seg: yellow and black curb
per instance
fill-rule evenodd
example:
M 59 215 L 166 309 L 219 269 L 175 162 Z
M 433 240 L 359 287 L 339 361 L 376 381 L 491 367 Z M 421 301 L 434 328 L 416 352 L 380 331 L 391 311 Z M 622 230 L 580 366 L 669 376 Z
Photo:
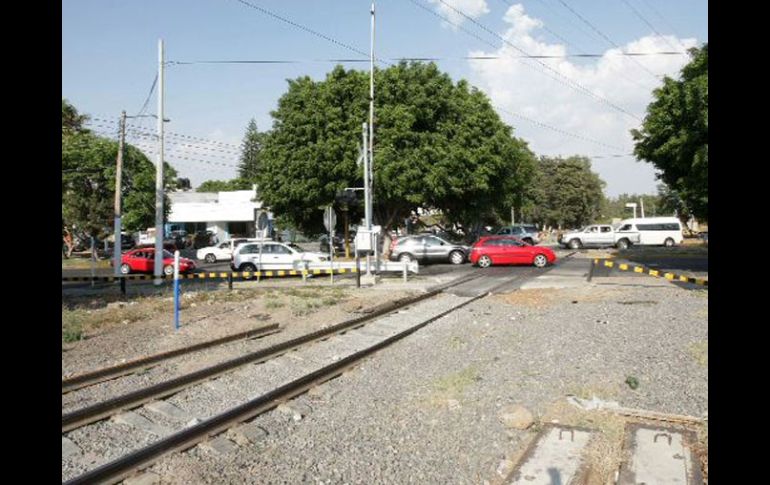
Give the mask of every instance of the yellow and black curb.
M 185 274 L 180 274 L 179 279 L 222 279 L 241 278 L 248 279 L 252 278 L 319 275 L 357 273 L 357 268 L 341 268 L 332 271 L 328 269 L 296 270 L 282 270 L 247 272 L 205 272 Z M 152 275 L 140 274 L 142 275 L 129 275 L 102 277 L 93 277 L 89 276 L 81 277 L 62 277 L 63 282 L 83 281 L 88 282 L 92 281 L 111 282 L 123 280 L 154 280 L 156 276 Z M 163 274 L 159 277 L 163 279 L 173 280 L 173 276 Z
M 644 274 L 656 277 L 661 277 L 671 281 L 676 281 L 689 283 L 704 286 L 708 286 L 708 280 L 680 275 L 668 272 L 662 272 L 658 270 L 650 269 L 643 266 L 621 263 L 608 259 L 599 259 L 597 258 L 593 260 L 591 274 L 593 274 L 593 268 L 597 266 L 602 266 L 610 268 L 616 268 L 622 271 L 632 271 L 635 273 Z

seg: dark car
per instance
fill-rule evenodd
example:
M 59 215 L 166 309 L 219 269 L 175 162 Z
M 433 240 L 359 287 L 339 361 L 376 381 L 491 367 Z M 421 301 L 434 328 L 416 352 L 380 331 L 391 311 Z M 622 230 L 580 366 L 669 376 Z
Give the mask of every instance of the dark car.
M 464 244 L 453 243 L 434 235 L 412 235 L 408 236 L 403 236 L 392 241 L 390 259 L 405 262 L 416 260 L 422 262 L 428 262 L 432 263 L 437 262 L 450 262 L 454 264 L 461 264 L 467 261 L 470 248 Z
M 337 233 L 333 238 L 334 254 L 345 254 L 345 245 L 344 234 Z M 320 252 L 327 254 L 329 253 L 329 234 L 321 236 L 319 248 Z M 353 253 L 354 249 L 355 232 L 349 232 L 348 242 L 349 241 L 350 252 Z

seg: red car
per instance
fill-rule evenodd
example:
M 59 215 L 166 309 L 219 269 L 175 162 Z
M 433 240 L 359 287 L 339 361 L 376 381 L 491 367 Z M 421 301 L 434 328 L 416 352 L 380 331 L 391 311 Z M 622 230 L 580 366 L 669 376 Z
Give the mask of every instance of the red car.
M 155 252 L 154 248 L 137 248 L 122 254 L 120 270 L 121 274 L 138 273 L 153 273 L 154 269 L 154 256 Z M 169 276 L 173 275 L 174 269 L 174 255 L 168 251 L 163 250 L 163 272 Z M 179 257 L 179 269 L 180 273 L 185 273 L 195 269 L 195 263 L 191 260 L 187 258 Z
M 556 261 L 556 256 L 551 249 L 544 247 L 531 245 L 517 238 L 509 236 L 483 236 L 472 246 L 469 259 L 472 264 L 484 268 L 494 265 L 513 264 L 520 264 L 533 265 L 537 267 L 543 267 Z

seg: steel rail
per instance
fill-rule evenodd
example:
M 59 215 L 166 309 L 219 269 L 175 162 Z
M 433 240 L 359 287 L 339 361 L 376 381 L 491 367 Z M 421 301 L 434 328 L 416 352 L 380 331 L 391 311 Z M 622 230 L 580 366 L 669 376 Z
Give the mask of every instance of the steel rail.
M 469 299 L 373 345 L 264 394 L 258 397 L 195 425 L 168 436 L 146 447 L 137 450 L 66 481 L 63 485 L 75 485 L 97 483 L 115 484 L 135 472 L 149 466 L 165 455 L 188 449 L 212 436 L 216 435 L 239 423 L 243 422 L 267 411 L 315 386 L 340 375 L 346 370 L 355 366 L 363 359 L 454 311 L 487 296 L 492 295 L 494 291 L 510 283 L 505 281 L 485 292 Z M 446 287 L 428 293 L 443 291 Z M 476 278 L 467 278 L 464 282 Z
M 150 465 L 162 456 L 178 451 L 183 451 L 212 436 L 222 432 L 239 423 L 245 421 L 277 406 L 283 402 L 305 392 L 310 388 L 333 378 L 339 375 L 373 353 L 411 334 L 432 322 L 456 310 L 490 294 L 490 292 L 473 297 L 457 305 L 378 343 L 266 393 L 256 398 L 195 425 L 173 434 L 146 447 L 130 453 L 87 472 L 66 482 L 65 485 L 101 483 L 115 483 L 125 478 L 135 471 Z
M 403 298 L 376 308 L 372 312 L 305 335 L 190 373 L 93 404 L 62 415 L 62 433 L 72 430 L 108 417 L 119 412 L 135 408 L 153 400 L 169 396 L 195 384 L 200 383 L 244 365 L 263 362 L 281 355 L 289 351 L 317 340 L 325 339 L 332 335 L 350 330 L 378 317 L 434 296 L 453 286 L 468 282 L 484 275 L 474 275 L 470 278 L 464 277 L 436 287 L 423 294 L 412 297 Z
M 62 380 L 62 394 L 126 375 L 142 371 L 154 366 L 161 361 L 234 341 L 267 336 L 280 331 L 279 324 L 271 324 L 235 334 L 177 349 L 140 358 L 127 362 L 76 375 Z

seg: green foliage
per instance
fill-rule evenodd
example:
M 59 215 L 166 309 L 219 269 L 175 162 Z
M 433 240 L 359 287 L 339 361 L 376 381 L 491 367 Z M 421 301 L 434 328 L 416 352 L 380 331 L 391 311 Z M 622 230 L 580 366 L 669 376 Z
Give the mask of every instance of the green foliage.
M 196 190 L 198 192 L 216 192 L 225 191 L 248 190 L 252 189 L 252 184 L 247 180 L 240 178 L 229 180 L 208 180 L 203 182 Z
M 80 115 L 74 106 L 69 103 L 66 99 L 62 98 L 62 137 L 73 134 L 87 132 L 83 127 L 83 125 L 88 119 L 88 115 Z
M 109 139 L 97 136 L 86 130 L 77 129 L 78 123 L 71 120 L 83 120 L 84 116 L 79 115 L 74 107 L 63 101 L 62 125 L 62 216 L 64 224 L 68 227 L 76 226 L 75 233 L 81 237 L 101 238 L 110 233 L 114 222 L 114 198 L 116 163 L 118 143 Z M 122 176 L 123 212 L 122 225 L 128 231 L 135 231 L 154 225 L 155 211 L 155 167 L 140 150 L 130 145 L 125 145 Z M 166 163 L 164 172 L 166 187 L 175 186 L 176 171 Z M 167 197 L 165 204 L 166 215 L 171 208 Z
M 673 215 L 673 211 L 661 206 L 660 195 L 642 194 L 629 194 L 623 193 L 616 197 L 612 198 L 606 198 L 602 207 L 600 219 L 595 222 L 602 223 L 610 223 L 613 218 L 624 219 L 632 218 L 634 213 L 632 208 L 626 208 L 625 203 L 635 203 L 638 205 L 636 213 L 638 217 L 641 217 L 641 210 L 640 199 L 644 203 L 644 213 L 646 217 Z
M 630 131 L 636 143 L 634 152 L 637 157 L 652 163 L 661 172 L 659 177 L 669 188 L 677 193 L 685 207 L 697 218 L 707 221 L 708 213 L 708 43 L 699 49 L 691 49 L 692 61 L 682 69 L 680 79 L 665 78 L 663 86 L 654 91 L 655 100 L 647 107 L 647 114 L 641 129 Z
M 590 161 L 587 157 L 574 156 L 563 159 L 542 156 L 537 166 L 534 183 L 528 192 L 528 202 L 523 212 L 527 221 L 561 228 L 582 226 L 595 221 L 599 216 L 604 197 L 603 192 L 604 183 L 597 174 L 592 171 Z
M 239 178 L 252 182 L 257 181 L 257 175 L 260 170 L 260 162 L 262 145 L 265 135 L 258 131 L 256 122 L 253 118 L 248 125 L 242 146 L 242 153 L 239 165 Z
M 534 157 L 524 142 L 513 137 L 512 130 L 500 120 L 484 94 L 462 81 L 456 84 L 433 64 L 403 63 L 375 73 L 376 90 L 374 156 L 374 214 L 376 222 L 387 227 L 399 223 L 417 208 L 439 209 L 450 223 L 464 225 L 490 217 L 513 199 L 527 179 Z M 362 187 L 363 172 L 356 162 L 359 157 L 363 123 L 368 117 L 368 73 L 337 67 L 318 83 L 307 77 L 289 80 L 289 90 L 279 99 L 278 108 L 272 114 L 275 125 L 264 141 L 260 171 L 257 176 L 261 199 L 285 222 L 309 234 L 323 233 L 322 208 L 333 203 L 337 195 L 346 187 Z M 350 215 L 354 221 L 360 208 Z

